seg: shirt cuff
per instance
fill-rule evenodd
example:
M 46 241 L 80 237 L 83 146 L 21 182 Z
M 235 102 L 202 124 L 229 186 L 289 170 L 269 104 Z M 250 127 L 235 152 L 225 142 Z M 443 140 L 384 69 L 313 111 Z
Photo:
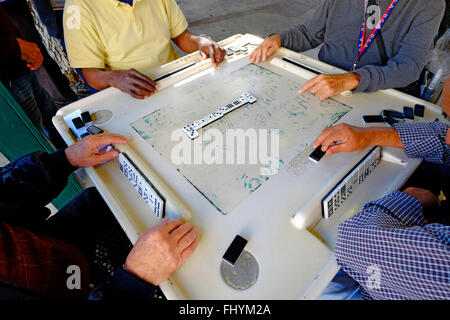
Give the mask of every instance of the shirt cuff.
M 397 191 L 395 191 L 390 194 L 378 200 L 367 203 L 364 208 L 365 211 L 375 211 L 379 212 L 381 211 L 399 220 L 408 227 L 414 226 L 415 225 L 424 226 L 423 206 L 417 199 L 405 193 Z
M 77 168 L 71 165 L 67 158 L 65 154 L 65 149 L 61 149 L 49 155 L 49 166 L 52 170 L 53 171 L 57 172 L 62 175 L 68 176 L 74 171 L 79 168 Z
M 125 270 L 121 267 L 118 267 L 115 271 L 113 276 L 110 281 L 105 288 L 104 293 L 106 299 L 117 300 L 151 300 L 155 291 L 156 287 L 151 284 L 146 282 L 143 280 L 138 278 Z
M 445 162 L 445 154 L 446 136 L 450 126 L 439 122 L 434 122 L 430 123 L 400 123 L 394 124 L 394 127 L 398 133 L 403 145 L 404 152 L 411 158 L 424 158 L 429 161 L 440 163 Z
M 280 36 L 281 40 L 281 46 L 287 48 L 286 43 L 287 33 L 289 32 L 285 31 L 281 31 L 283 32 L 278 32 L 270 34 L 269 37 L 272 35 L 276 35 Z
M 371 74 L 370 73 L 367 69 L 361 68 L 357 69 L 354 72 L 360 75 L 360 81 L 359 86 L 355 89 L 352 91 L 357 92 L 366 92 L 368 89 L 370 85 Z

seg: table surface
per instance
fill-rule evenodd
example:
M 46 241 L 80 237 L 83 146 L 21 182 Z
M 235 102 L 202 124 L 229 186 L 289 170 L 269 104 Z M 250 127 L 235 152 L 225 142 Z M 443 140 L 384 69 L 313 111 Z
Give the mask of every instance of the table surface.
M 279 129 L 287 131 L 288 139 L 280 139 L 281 163 L 279 172 L 258 184 L 257 189 L 244 192 L 231 181 L 243 168 L 222 169 L 218 166 L 201 177 L 201 170 L 177 166 L 170 159 L 170 142 L 167 135 L 182 123 L 188 124 L 209 110 L 214 110 L 235 99 L 239 92 L 249 91 L 260 97 L 259 106 L 233 111 L 227 121 L 218 122 L 212 127 L 221 130 L 232 127 L 245 127 L 246 119 L 258 119 L 265 101 L 270 111 L 281 104 L 280 95 L 286 88 L 286 80 L 299 86 L 314 75 L 288 64 L 279 63 L 281 57 L 288 56 L 325 73 L 340 73 L 344 71 L 283 48 L 261 66 L 251 66 L 246 54 L 231 56 L 215 70 L 209 61 L 201 62 L 198 53 L 191 54 L 152 71 L 149 75 L 154 78 L 194 61 L 197 65 L 160 81 L 160 91 L 146 100 L 137 100 L 113 88 L 108 89 L 74 103 L 58 111 L 52 122 L 69 145 L 75 142 L 65 118 L 77 110 L 95 113 L 106 109 L 112 113 L 112 118 L 96 124 L 107 131 L 126 135 L 129 139 L 127 153 L 143 172 L 154 178 L 163 196 L 167 193 L 167 212 L 173 217 L 181 214 L 200 230 L 199 246 L 194 253 L 161 287 L 168 299 L 316 299 L 338 270 L 333 251 L 336 241 L 338 224 L 358 212 L 366 202 L 380 197 L 400 187 L 421 162 L 407 158 L 403 151 L 383 147 L 383 159 L 373 173 L 357 191 L 353 198 L 329 219 L 322 219 L 321 200 L 362 158 L 369 150 L 326 158 L 315 164 L 307 159 L 314 137 L 332 120 L 327 116 L 319 117 L 315 109 L 320 107 L 314 97 L 308 97 L 307 113 L 300 122 L 302 129 L 294 135 L 296 122 L 291 117 L 277 118 Z M 88 174 L 130 239 L 134 243 L 142 231 L 160 223 L 119 170 L 117 161 L 112 161 L 87 170 Z M 362 114 L 376 114 L 387 108 L 400 110 L 406 105 L 422 104 L 426 106 L 425 120 L 433 120 L 441 116 L 439 107 L 393 90 L 386 90 L 368 94 L 360 93 L 349 96 L 338 96 L 328 101 L 331 111 L 345 110 L 345 114 L 338 121 L 362 126 Z M 237 234 L 249 240 L 245 250 L 254 255 L 259 265 L 259 277 L 255 284 L 247 290 L 235 290 L 225 284 L 220 274 L 221 257 Z M 262 39 L 251 35 L 237 35 L 220 42 L 224 46 L 249 44 L 249 53 Z M 275 78 L 268 82 L 251 80 L 262 78 L 249 77 L 245 83 L 238 80 L 248 74 L 248 68 L 280 75 L 280 82 Z M 167 120 L 156 130 L 143 126 L 145 119 L 154 119 L 155 111 L 160 112 Z M 275 95 L 275 101 L 267 101 L 267 89 L 282 83 L 285 87 Z M 258 128 L 273 128 L 273 121 L 268 117 L 263 121 L 255 120 L 251 123 Z M 211 194 L 218 194 L 224 210 L 211 200 Z M 303 225 L 293 223 L 293 216 L 302 218 Z M 297 101 L 299 96 L 294 92 L 284 94 Z M 389 161 L 388 157 L 404 161 L 404 165 Z M 149 133 L 156 134 L 155 138 L 145 136 Z M 230 82 L 236 71 L 239 76 Z M 243 67 L 246 73 L 238 74 Z M 219 90 L 222 83 L 225 89 Z

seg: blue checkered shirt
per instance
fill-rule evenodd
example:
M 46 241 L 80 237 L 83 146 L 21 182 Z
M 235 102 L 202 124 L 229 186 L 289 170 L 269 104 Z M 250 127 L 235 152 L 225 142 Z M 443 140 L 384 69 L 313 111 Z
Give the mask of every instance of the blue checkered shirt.
M 363 299 L 450 299 L 450 226 L 434 223 L 425 225 L 422 204 L 414 198 L 402 192 L 396 191 L 388 195 L 365 205 L 363 211 L 339 225 L 336 249 L 336 259 L 341 268 L 361 285 Z M 395 127 L 402 141 L 406 154 L 411 157 L 421 158 L 433 162 L 450 164 L 450 148 L 445 141 L 449 125 L 435 122 L 431 123 L 396 124 Z

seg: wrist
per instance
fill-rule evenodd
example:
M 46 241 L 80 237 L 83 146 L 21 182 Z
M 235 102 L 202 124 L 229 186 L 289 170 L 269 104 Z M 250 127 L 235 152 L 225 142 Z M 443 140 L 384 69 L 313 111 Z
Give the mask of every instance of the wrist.
M 399 141 L 400 139 L 397 132 L 394 128 L 380 127 L 371 127 L 366 129 L 366 137 L 368 140 L 370 146 L 388 146 L 400 148 Z
M 198 47 L 199 45 L 200 47 L 200 43 L 201 39 L 204 39 L 211 40 L 211 37 L 207 35 L 203 34 L 201 34 L 197 36 L 195 35 L 192 36 L 194 40 Z
M 111 87 L 118 88 L 118 82 L 117 80 L 120 75 L 121 72 L 107 71 L 105 71 L 106 77 L 106 81 L 107 87 Z
M 353 90 L 357 88 L 360 84 L 361 80 L 361 78 L 359 74 L 354 72 L 352 72 L 348 74 L 349 76 L 349 90 Z
M 72 156 L 71 147 L 72 146 L 70 146 L 65 149 L 64 150 L 65 157 L 67 161 L 72 167 L 77 168 L 79 168 L 78 167 L 75 162 Z
M 282 39 L 280 35 L 276 34 L 272 34 L 267 38 L 270 38 L 276 41 L 277 41 L 277 42 L 279 46 L 280 47 L 281 47 L 282 41 Z
M 137 278 L 149 283 L 154 286 L 157 286 L 161 283 L 159 283 L 153 279 L 148 279 L 140 276 L 134 269 L 134 268 L 129 265 L 128 261 L 127 261 L 123 264 L 122 268 L 127 272 Z

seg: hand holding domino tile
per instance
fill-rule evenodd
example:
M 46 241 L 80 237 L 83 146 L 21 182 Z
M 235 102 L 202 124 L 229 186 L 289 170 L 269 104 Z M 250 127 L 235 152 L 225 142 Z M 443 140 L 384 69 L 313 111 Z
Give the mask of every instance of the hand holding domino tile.
M 91 167 L 106 161 L 108 161 L 118 157 L 119 153 L 115 150 L 111 150 L 103 153 L 99 150 L 102 146 L 114 144 L 126 144 L 128 140 L 124 137 L 116 134 L 104 133 L 105 134 L 92 135 L 88 136 L 67 148 L 65 152 L 66 157 L 70 164 L 75 167 Z
M 353 126 L 346 124 L 341 124 L 324 129 L 314 143 L 315 148 L 322 145 L 322 151 L 326 152 L 326 156 L 342 152 L 352 152 L 365 149 L 370 146 L 375 146 L 379 145 L 386 146 L 390 146 L 398 148 L 402 148 L 403 146 L 397 131 L 393 128 L 383 127 L 376 127 L 362 128 Z

